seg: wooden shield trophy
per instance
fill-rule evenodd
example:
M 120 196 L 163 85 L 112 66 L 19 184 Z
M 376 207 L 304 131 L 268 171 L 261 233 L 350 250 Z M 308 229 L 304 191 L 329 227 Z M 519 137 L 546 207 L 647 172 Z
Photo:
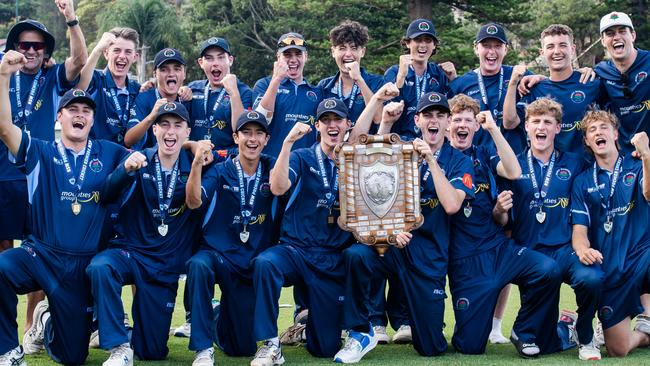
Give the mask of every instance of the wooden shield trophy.
M 380 255 L 384 254 L 390 245 L 396 245 L 396 234 L 420 228 L 424 220 L 420 210 L 420 180 L 418 164 L 419 156 L 411 143 L 402 141 L 397 134 L 380 135 L 361 135 L 357 141 L 337 146 L 335 150 L 339 172 L 339 197 L 341 212 L 337 222 L 343 230 L 351 231 L 359 242 L 373 246 Z

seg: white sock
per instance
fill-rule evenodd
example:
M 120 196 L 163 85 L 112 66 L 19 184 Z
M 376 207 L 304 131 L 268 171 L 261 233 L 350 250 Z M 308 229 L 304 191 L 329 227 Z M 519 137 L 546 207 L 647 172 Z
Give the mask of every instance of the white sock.
M 263 343 L 270 342 L 275 346 L 278 347 L 280 347 L 280 344 L 279 337 L 276 337 L 268 339 Z
M 501 327 L 502 319 L 496 318 L 497 317 L 493 317 L 492 326 L 492 331 L 498 331 L 500 334 L 501 332 Z

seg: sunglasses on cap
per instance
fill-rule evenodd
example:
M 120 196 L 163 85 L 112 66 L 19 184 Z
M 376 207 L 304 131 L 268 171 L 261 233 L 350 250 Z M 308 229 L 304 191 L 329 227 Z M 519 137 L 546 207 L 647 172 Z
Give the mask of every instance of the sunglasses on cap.
M 293 46 L 305 46 L 305 40 L 298 37 L 291 36 L 283 39 L 279 41 L 278 46 L 278 47 Z
M 46 48 L 46 43 L 42 42 L 33 42 L 24 41 L 16 43 L 16 48 L 23 51 L 27 51 L 32 48 L 36 51 L 38 51 L 42 50 Z

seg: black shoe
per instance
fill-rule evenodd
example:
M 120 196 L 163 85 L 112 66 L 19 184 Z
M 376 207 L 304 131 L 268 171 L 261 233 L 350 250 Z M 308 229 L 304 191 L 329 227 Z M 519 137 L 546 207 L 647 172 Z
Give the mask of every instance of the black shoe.
M 521 341 L 519 339 L 513 331 L 511 333 L 510 339 L 517 351 L 519 355 L 523 358 L 528 359 L 535 358 L 540 355 L 540 350 L 538 346 L 534 343 L 524 343 Z

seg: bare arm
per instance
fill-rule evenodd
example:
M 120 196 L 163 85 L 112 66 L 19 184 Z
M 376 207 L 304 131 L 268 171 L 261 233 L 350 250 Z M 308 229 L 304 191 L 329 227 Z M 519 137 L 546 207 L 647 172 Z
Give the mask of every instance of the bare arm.
M 464 191 L 454 188 L 449 181 L 435 159 L 429 145 L 420 139 L 415 139 L 413 142 L 414 147 L 426 160 L 430 170 L 437 196 L 446 213 L 452 215 L 459 211 L 461 207 L 466 195 Z
M 10 153 L 15 156 L 18 152 L 22 139 L 22 132 L 17 126 L 13 124 L 11 105 L 9 97 L 9 88 L 12 75 L 17 71 L 21 69 L 26 62 L 25 56 L 18 52 L 10 50 L 4 56 L 0 64 L 0 138 L 7 147 Z
M 197 144 L 197 146 L 188 180 L 186 184 L 186 203 L 189 209 L 196 209 L 202 205 L 201 192 L 201 180 L 202 170 L 206 163 L 208 155 L 212 155 L 211 152 L 210 145 L 206 143 L 204 144 Z
M 130 147 L 138 143 L 145 135 L 149 129 L 153 124 L 158 116 L 157 112 L 160 107 L 168 101 L 163 98 L 157 100 L 151 112 L 142 120 L 137 124 L 128 130 L 125 135 L 124 139 L 124 143 L 126 147 Z
M 399 91 L 395 85 L 391 83 L 387 83 L 374 94 L 366 104 L 366 106 L 357 120 L 350 134 L 349 141 L 355 141 L 359 135 L 368 133 L 374 117 L 378 111 L 382 112 L 383 102 L 391 99 L 398 95 Z
M 642 191 L 644 197 L 646 201 L 650 201 L 650 176 L 647 174 L 650 174 L 650 153 L 649 140 L 646 132 L 637 133 L 632 137 L 631 142 L 635 149 L 634 155 L 641 158 L 642 162 L 643 178 Z
M 282 146 L 280 153 L 273 168 L 270 173 L 270 185 L 271 191 L 274 195 L 279 196 L 284 195 L 291 187 L 291 182 L 289 178 L 289 163 L 291 151 L 294 143 L 311 131 L 311 127 L 309 125 L 302 123 L 296 123 L 285 139 Z
M 66 78 L 68 81 L 72 81 L 77 78 L 77 77 L 86 63 L 88 58 L 88 54 L 84 36 L 79 24 L 67 28 L 70 30 L 70 56 L 65 60 Z M 55 3 L 59 11 L 65 18 L 66 23 L 77 20 L 74 7 L 73 0 L 55 0 Z
M 508 214 L 509 210 L 513 207 L 513 199 L 512 201 L 513 192 L 508 190 L 504 190 L 498 195 L 497 200 L 493 209 L 492 214 L 494 220 L 501 226 L 505 226 L 508 221 Z
M 231 121 L 232 131 L 236 130 L 237 121 L 239 117 L 244 111 L 243 105 L 237 84 L 237 79 L 236 75 L 232 74 L 227 74 L 222 81 L 223 86 L 230 97 L 231 115 Z
M 111 33 L 105 32 L 102 37 L 98 43 L 92 51 L 86 63 L 83 67 L 81 71 L 80 79 L 76 86 L 78 89 L 87 90 L 88 86 L 89 86 L 92 79 L 95 68 L 104 51 L 115 41 L 116 37 Z
M 503 107 L 503 125 L 505 129 L 514 129 L 521 123 L 516 110 L 516 103 L 517 87 L 526 70 L 525 64 L 519 64 L 513 68 L 512 75 L 508 85 L 507 91 Z
M 602 263 L 603 257 L 599 251 L 590 247 L 590 242 L 588 238 L 588 227 L 580 224 L 574 224 L 572 232 L 572 246 L 581 263 L 587 265 L 591 265 L 597 263 Z
M 272 120 L 277 94 L 278 89 L 283 80 L 287 77 L 288 69 L 288 64 L 284 61 L 275 61 L 274 64 L 273 75 L 269 84 L 260 102 L 258 109 L 260 107 L 265 111 L 267 111 L 266 116 L 268 122 Z M 264 112 L 259 109 L 258 112 Z
M 490 134 L 496 146 L 500 161 L 497 165 L 496 169 L 499 176 L 512 180 L 518 178 L 521 174 L 521 167 L 514 152 L 496 124 L 490 112 L 488 111 L 482 111 L 477 115 L 477 119 L 482 128 Z

